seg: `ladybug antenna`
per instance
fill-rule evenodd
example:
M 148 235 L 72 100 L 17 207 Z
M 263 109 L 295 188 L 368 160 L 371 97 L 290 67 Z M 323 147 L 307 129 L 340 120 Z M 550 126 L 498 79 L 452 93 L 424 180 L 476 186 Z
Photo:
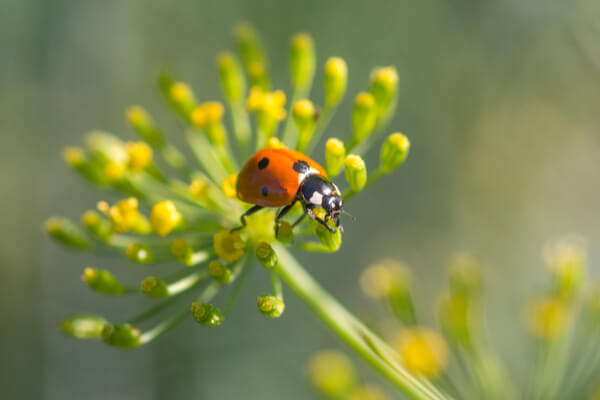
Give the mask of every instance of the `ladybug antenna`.
M 356 218 L 345 210 L 342 209 L 341 212 L 348 216 L 354 221 L 356 220 Z

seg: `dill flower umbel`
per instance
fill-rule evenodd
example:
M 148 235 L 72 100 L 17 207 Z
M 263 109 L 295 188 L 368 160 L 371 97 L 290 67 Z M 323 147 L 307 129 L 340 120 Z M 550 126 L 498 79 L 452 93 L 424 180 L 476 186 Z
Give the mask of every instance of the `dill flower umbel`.
M 338 251 L 342 242 L 342 230 L 329 229 L 306 219 L 295 227 L 283 220 L 276 236 L 273 209 L 249 216 L 245 229 L 237 230 L 240 215 L 250 207 L 237 199 L 239 168 L 252 153 L 265 148 L 292 149 L 309 155 L 317 145 L 325 145 L 325 165 L 330 179 L 340 181 L 345 175 L 347 187 L 341 194 L 346 201 L 403 163 L 409 148 L 408 138 L 399 133 L 393 133 L 384 142 L 379 163 L 369 176 L 362 156 L 387 129 L 397 94 L 397 73 L 394 67 L 376 68 L 357 99 L 350 119 L 355 131 L 347 137 L 323 139 L 328 124 L 347 91 L 348 67 L 342 56 L 330 57 L 320 68 L 313 39 L 306 33 L 295 34 L 290 41 L 289 64 L 292 92 L 287 94 L 276 88 L 269 75 L 269 60 L 257 32 L 249 24 L 240 24 L 234 29 L 238 56 L 228 51 L 217 55 L 217 69 L 225 100 L 199 99 L 190 85 L 166 72 L 161 72 L 158 81 L 160 92 L 180 123 L 192 160 L 174 146 L 150 111 L 138 104 L 126 109 L 126 119 L 140 140 L 124 141 L 112 133 L 97 131 L 87 134 L 84 147 L 70 147 L 63 152 L 66 163 L 88 182 L 107 190 L 112 199 L 101 201 L 83 213 L 81 226 L 66 218 L 51 217 L 45 225 L 50 237 L 67 247 L 91 252 L 120 254 L 135 264 L 171 263 L 175 270 L 165 276 L 142 275 L 138 282 L 120 282 L 117 271 L 111 271 L 107 260 L 104 268 L 86 267 L 81 278 L 93 291 L 110 296 L 145 295 L 152 304 L 149 309 L 124 321 L 112 322 L 110 318 L 81 313 L 68 318 L 61 325 L 63 332 L 80 339 L 101 339 L 107 344 L 122 348 L 131 348 L 147 344 L 186 318 L 192 318 L 203 326 L 217 326 L 224 322 L 237 297 L 223 298 L 219 295 L 223 286 L 243 284 L 252 263 L 257 261 L 264 266 L 272 284 L 272 291 L 257 297 L 257 310 L 265 316 L 277 319 L 285 310 L 281 277 L 302 297 L 308 280 L 299 280 L 302 270 L 291 272 L 296 265 L 287 248 L 323 252 Z M 316 74 L 323 74 L 324 92 L 316 95 L 310 92 Z M 149 323 L 157 313 L 166 309 L 171 310 L 170 316 L 154 325 Z M 187 297 L 187 305 L 178 310 L 172 299 Z M 290 209 L 290 220 L 301 215 L 301 207 Z M 315 208 L 315 217 L 324 218 L 323 210 Z

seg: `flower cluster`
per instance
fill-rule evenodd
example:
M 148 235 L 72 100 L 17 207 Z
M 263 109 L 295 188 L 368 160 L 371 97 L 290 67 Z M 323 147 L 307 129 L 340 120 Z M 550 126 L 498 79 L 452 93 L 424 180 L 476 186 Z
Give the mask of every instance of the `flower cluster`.
M 569 237 L 547 247 L 543 253 L 551 276 L 550 283 L 526 303 L 522 311 L 523 324 L 529 334 L 533 359 L 525 381 L 527 386 L 521 390 L 492 347 L 486 335 L 482 299 L 483 290 L 481 266 L 473 256 L 467 253 L 456 254 L 449 259 L 447 287 L 440 296 L 437 305 L 439 329 L 427 327 L 414 310 L 411 270 L 402 263 L 392 260 L 381 260 L 365 269 L 360 278 L 361 289 L 369 297 L 385 303 L 394 316 L 394 323 L 382 325 L 395 349 L 400 362 L 406 369 L 426 383 L 434 386 L 447 398 L 513 399 L 528 396 L 533 399 L 566 398 L 579 399 L 596 397 L 600 391 L 600 360 L 597 356 L 600 309 L 600 286 L 596 284 L 585 288 L 587 261 L 585 247 L 581 239 Z M 343 354 L 328 350 L 314 356 L 309 365 L 309 377 L 315 388 L 329 398 L 351 398 L 361 386 L 351 363 Z M 366 399 L 386 399 L 384 394 L 356 397 Z
M 130 285 L 122 282 L 109 269 L 86 267 L 81 278 L 93 291 L 109 296 L 145 295 L 154 303 L 149 309 L 123 322 L 85 313 L 69 317 L 60 325 L 65 333 L 80 339 L 99 339 L 116 347 L 133 348 L 150 342 L 187 317 L 191 317 L 201 325 L 214 326 L 221 324 L 233 305 L 254 260 L 258 260 L 271 274 L 272 292 L 258 296 L 257 308 L 265 317 L 278 318 L 284 310 L 278 255 L 273 247 L 284 246 L 311 251 L 333 252 L 341 246 L 341 230 L 333 233 L 312 221 L 305 221 L 293 230 L 289 223 L 282 222 L 277 238 L 274 233 L 274 211 L 264 211 L 249 217 L 247 228 L 232 232 L 247 206 L 236 198 L 236 184 L 239 167 L 253 152 L 266 148 L 289 148 L 310 154 L 321 141 L 328 125 L 346 93 L 348 67 L 342 57 L 332 57 L 325 62 L 322 73 L 324 91 L 320 107 L 310 100 L 312 82 L 319 69 L 313 39 L 303 32 L 292 37 L 289 49 L 289 66 L 292 90 L 289 102 L 284 91 L 274 89 L 269 75 L 269 63 L 260 38 L 249 24 L 241 24 L 234 30 L 238 54 L 225 52 L 217 56 L 217 70 L 225 101 L 199 101 L 189 85 L 162 71 L 157 84 L 162 95 L 178 120 L 187 144 L 185 151 L 181 151 L 168 141 L 164 131 L 148 110 L 138 105 L 128 107 L 126 119 L 139 140 L 125 142 L 113 134 L 97 130 L 86 135 L 85 146 L 65 149 L 64 160 L 83 178 L 106 191 L 113 200 L 103 200 L 82 214 L 81 225 L 61 217 L 51 217 L 46 224 L 46 231 L 53 239 L 70 248 L 91 252 L 121 254 L 133 263 L 150 265 L 170 262 L 180 266 L 166 276 L 144 276 L 138 284 Z M 391 133 L 382 143 L 379 166 L 369 175 L 362 156 L 386 130 L 387 125 L 393 115 L 398 92 L 398 75 L 393 67 L 374 68 L 365 92 L 356 95 L 351 118 L 354 133 L 348 138 L 328 138 L 325 142 L 325 168 L 331 180 L 343 173 L 348 185 L 342 196 L 347 200 L 403 163 L 411 145 L 401 133 Z M 159 312 L 176 309 L 180 303 L 186 304 L 165 319 L 151 324 Z M 234 285 L 227 299 L 216 299 L 223 286 Z M 302 210 L 297 206 L 289 213 L 298 215 Z

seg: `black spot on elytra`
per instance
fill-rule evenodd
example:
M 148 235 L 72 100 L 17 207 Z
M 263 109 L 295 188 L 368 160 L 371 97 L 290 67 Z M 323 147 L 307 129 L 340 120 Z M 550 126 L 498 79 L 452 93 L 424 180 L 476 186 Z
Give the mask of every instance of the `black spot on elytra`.
M 261 189 L 261 191 L 262 195 L 266 197 L 268 194 L 268 188 L 265 186 L 264 185 Z
M 293 169 L 298 173 L 305 173 L 309 171 L 310 167 L 307 162 L 303 160 L 298 160 L 300 161 L 296 161 L 293 165 Z
M 266 156 L 259 161 L 258 166 L 259 170 L 261 170 L 267 167 L 269 163 L 269 160 Z

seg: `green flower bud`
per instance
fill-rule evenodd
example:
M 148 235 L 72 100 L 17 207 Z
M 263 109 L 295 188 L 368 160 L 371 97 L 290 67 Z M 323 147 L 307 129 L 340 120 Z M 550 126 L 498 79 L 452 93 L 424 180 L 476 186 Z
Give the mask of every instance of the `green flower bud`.
M 169 296 L 169 290 L 167 284 L 161 279 L 153 276 L 145 277 L 140 286 L 142 292 L 149 297 L 154 298 L 161 298 Z
M 410 141 L 402 133 L 394 133 L 389 136 L 382 145 L 380 158 L 381 160 L 381 170 L 387 173 L 394 169 L 403 163 L 407 156 L 410 148 Z
M 108 344 L 112 346 L 125 349 L 138 347 L 141 343 L 140 336 L 141 338 L 141 332 L 136 328 L 129 324 L 115 324 L 105 323 L 102 332 L 102 339 Z
M 358 192 L 363 189 L 367 181 L 367 172 L 365 163 L 363 159 L 358 155 L 351 154 L 346 157 L 344 162 L 345 170 L 345 176 L 348 183 L 350 187 L 353 192 Z
M 68 247 L 80 249 L 86 249 L 92 246 L 91 245 L 85 233 L 69 220 L 65 218 L 57 217 L 50 217 L 45 224 L 45 229 L 49 236 L 58 242 Z
M 340 173 L 344 165 L 344 161 L 346 154 L 346 150 L 343 142 L 336 138 L 331 138 L 327 140 L 325 147 L 325 151 L 326 171 L 330 177 L 334 177 Z
M 462 343 L 467 344 L 471 343 L 471 303 L 468 297 L 463 294 L 446 294 L 439 300 L 437 309 L 441 327 L 445 333 Z
M 277 318 L 281 316 L 285 309 L 285 305 L 283 301 L 277 297 L 267 294 L 263 294 L 258 297 L 257 302 L 257 306 L 259 311 L 266 317 L 273 318 Z
M 257 33 L 251 25 L 247 23 L 240 23 L 235 27 L 234 34 L 243 62 L 251 82 L 251 86 L 258 86 L 265 90 L 269 90 L 269 81 L 267 71 L 268 68 L 266 56 L 260 39 Z
M 344 95 L 346 90 L 347 82 L 347 66 L 345 61 L 339 57 L 331 57 L 325 64 L 324 80 L 325 104 L 330 107 L 337 105 Z
M 149 143 L 151 146 L 159 148 L 163 147 L 166 142 L 162 133 L 156 126 L 152 118 L 145 109 L 140 106 L 134 105 L 127 109 L 126 116 L 129 123 L 143 140 Z
M 178 113 L 188 121 L 191 113 L 198 103 L 191 88 L 187 83 L 171 81 L 169 85 L 165 87 L 165 94 L 169 102 Z
M 116 295 L 124 293 L 124 288 L 117 279 L 108 270 L 86 267 L 81 278 L 82 280 L 87 283 L 90 288 L 100 293 L 111 295 Z
M 102 185 L 106 184 L 106 178 L 99 167 L 89 160 L 84 150 L 77 147 L 68 147 L 63 152 L 63 158 L 68 165 L 69 165 L 82 176 L 86 179 L 95 184 Z
M 216 260 L 214 260 L 209 263 L 209 273 L 213 279 L 219 283 L 224 284 L 230 283 L 232 279 L 232 275 L 231 270 L 226 267 L 220 262 Z
M 87 314 L 78 314 L 65 318 L 60 325 L 60 331 L 65 334 L 78 339 L 83 339 L 87 340 L 92 339 L 101 339 L 101 336 L 106 320 L 99 316 Z
M 282 243 L 287 244 L 291 243 L 293 240 L 293 232 L 291 224 L 285 221 L 279 221 L 279 225 L 277 237 L 276 237 L 278 241 Z
M 372 132 L 375 126 L 377 113 L 376 112 L 376 105 L 375 98 L 370 93 L 362 92 L 356 96 L 352 114 L 353 134 L 353 144 L 358 144 L 367 138 Z
M 290 43 L 290 68 L 292 83 L 294 87 L 304 89 L 309 88 L 313 80 L 315 69 L 315 51 L 313 39 L 307 33 L 300 33 L 293 36 Z
M 199 323 L 206 326 L 218 326 L 223 322 L 223 318 L 219 310 L 215 307 L 209 304 L 194 302 L 191 307 L 191 311 L 194 319 Z
M 246 83 L 240 64 L 233 54 L 229 52 L 223 52 L 218 57 L 218 68 L 222 89 L 225 97 L 229 103 L 235 103 L 241 100 L 245 94 L 246 90 Z
M 292 115 L 298 131 L 298 136 L 297 151 L 303 152 L 312 137 L 314 131 L 316 119 L 316 112 L 313 103 L 309 100 L 304 99 L 295 103 L 292 110 Z
M 153 253 L 148 246 L 141 244 L 131 244 L 127 246 L 125 251 L 126 257 L 130 260 L 137 263 L 146 264 L 152 263 L 155 261 L 155 257 Z
M 371 84 L 370 93 L 375 97 L 377 112 L 377 118 L 378 120 L 383 117 L 390 111 L 390 107 L 394 101 L 397 93 L 398 81 L 398 77 L 396 69 L 393 67 L 383 67 L 374 69 L 371 75 Z
M 256 250 L 256 256 L 259 261 L 264 267 L 268 269 L 272 269 L 276 267 L 278 262 L 277 256 L 275 252 L 271 246 L 266 242 L 262 241 L 258 243 Z
M 93 234 L 97 237 L 102 240 L 107 240 L 111 235 L 111 228 L 110 223 L 107 219 L 103 218 L 100 214 L 93 210 L 87 210 L 83 215 L 81 219 L 84 226 Z
M 333 252 L 338 250 L 341 245 L 342 239 L 342 234 L 340 229 L 336 229 L 334 233 L 331 232 L 325 227 L 320 223 L 313 221 L 316 226 L 315 231 L 317 237 L 323 246 L 329 251 Z M 319 208 L 319 209 L 314 210 L 315 215 L 324 220 L 325 215 L 325 211 Z M 328 221 L 329 226 L 334 227 L 332 220 Z

